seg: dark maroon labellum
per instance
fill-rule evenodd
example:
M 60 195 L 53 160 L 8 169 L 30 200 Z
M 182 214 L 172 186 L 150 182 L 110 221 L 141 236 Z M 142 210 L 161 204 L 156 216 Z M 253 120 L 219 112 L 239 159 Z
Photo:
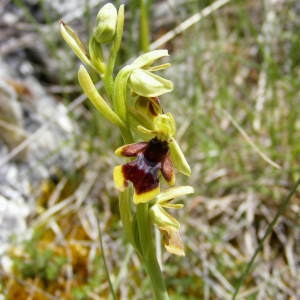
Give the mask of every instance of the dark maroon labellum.
M 159 186 L 159 171 L 161 170 L 163 163 L 167 156 L 169 151 L 168 143 L 165 141 L 161 141 L 157 138 L 153 138 L 141 152 L 137 154 L 136 160 L 126 164 L 122 167 L 123 174 L 125 179 L 132 182 L 134 186 L 135 190 L 137 194 L 141 194 L 153 190 Z

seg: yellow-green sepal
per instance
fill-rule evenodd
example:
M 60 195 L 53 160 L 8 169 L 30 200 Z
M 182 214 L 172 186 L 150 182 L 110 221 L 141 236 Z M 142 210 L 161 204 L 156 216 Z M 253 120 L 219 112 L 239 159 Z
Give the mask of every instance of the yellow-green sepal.
M 140 96 L 147 97 L 155 97 L 173 91 L 173 83 L 169 80 L 165 79 L 162 77 L 147 70 L 137 68 L 133 70 L 130 76 L 129 80 L 129 84 L 133 92 Z
M 185 158 L 184 154 L 183 153 L 176 140 L 172 137 L 171 140 L 170 144 L 169 142 L 170 152 L 170 156 L 173 164 L 176 169 L 180 172 L 187 176 L 190 176 L 191 174 L 191 170 L 189 165 Z
M 164 229 L 171 228 L 174 230 L 179 230 L 180 226 L 180 223 L 172 216 L 168 213 L 158 204 L 153 204 L 155 205 L 152 205 L 149 211 L 150 216 L 154 224 L 160 228 L 160 229 Z

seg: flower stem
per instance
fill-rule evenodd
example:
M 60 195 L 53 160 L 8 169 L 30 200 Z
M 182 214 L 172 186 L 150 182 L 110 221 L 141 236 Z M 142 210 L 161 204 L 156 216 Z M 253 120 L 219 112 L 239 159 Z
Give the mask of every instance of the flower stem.
M 140 49 L 144 52 L 150 51 L 149 50 L 149 32 L 148 13 L 148 4 L 146 0 L 140 0 Z
M 117 57 L 121 44 L 123 32 L 124 22 L 124 5 L 121 5 L 118 12 L 118 18 L 116 32 L 116 36 L 114 40 L 113 44 L 111 48 L 109 59 L 107 67 L 106 72 L 103 79 L 108 91 L 109 96 L 112 97 L 113 93 L 114 82 L 113 77 L 113 73 Z
M 136 212 L 141 249 L 140 249 L 142 257 L 142 263 L 146 271 L 150 278 L 154 295 L 156 300 L 167 300 L 169 299 L 164 280 L 159 264 L 157 260 L 152 231 L 151 228 L 151 224 L 149 216 L 149 208 L 148 203 L 142 203 L 137 205 L 137 212 Z

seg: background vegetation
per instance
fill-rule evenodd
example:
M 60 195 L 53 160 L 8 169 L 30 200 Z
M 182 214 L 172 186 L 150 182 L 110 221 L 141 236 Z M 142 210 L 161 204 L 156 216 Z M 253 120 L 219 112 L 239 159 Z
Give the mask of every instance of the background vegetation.
M 160 99 L 176 118 L 178 126 L 178 137 L 192 168 L 192 176 L 186 179 L 178 175 L 178 183 L 193 185 L 196 193 L 184 201 L 185 207 L 177 218 L 181 221 L 186 251 L 185 258 L 171 256 L 162 250 L 161 258 L 165 266 L 164 272 L 171 299 L 231 299 L 242 273 L 275 215 L 300 175 L 300 107 L 299 103 L 300 47 L 300 6 L 298 0 L 231 0 L 214 10 L 210 0 L 192 1 L 150 1 L 149 6 L 149 22 L 151 41 L 155 41 L 174 28 L 206 8 L 207 14 L 161 46 L 170 50 L 172 67 L 167 71 L 167 77 L 174 82 L 176 91 Z M 1 51 L 2 59 L 10 65 L 14 88 L 19 84 L 30 91 L 32 87 L 23 71 L 11 62 L 19 55 L 32 66 L 31 74 L 57 106 L 63 104 L 73 125 L 71 132 L 56 148 L 44 153 L 31 163 L 31 150 L 44 136 L 27 125 L 27 156 L 21 163 L 30 181 L 34 204 L 27 220 L 27 234 L 14 237 L 1 258 L 10 259 L 10 272 L 2 262 L 0 288 L 7 299 L 108 299 L 109 291 L 99 240 L 99 226 L 110 276 L 120 299 L 150 299 L 149 282 L 145 280 L 137 258 L 125 243 L 118 213 L 117 195 L 112 182 L 112 169 L 118 162 L 112 151 L 122 143 L 118 133 L 85 101 L 77 84 L 78 61 L 64 43 L 58 32 L 58 20 L 63 19 L 79 32 L 81 37 L 86 40 L 96 14 L 104 2 L 86 1 L 70 12 L 67 3 L 55 6 L 56 2 L 15 0 L 1 5 L 3 15 L 10 13 L 17 19 L 8 32 L 4 26 Z M 300 299 L 300 195 L 298 190 L 266 240 L 240 290 L 237 299 Z M 125 38 L 120 59 L 120 65 L 139 53 L 139 1 L 127 1 L 126 8 Z M 28 99 L 34 95 L 17 90 L 24 114 Z M 19 164 L 9 157 L 11 149 L 3 156 L 5 165 Z M 48 173 L 42 176 L 36 171 L 44 165 L 49 166 Z M 58 121 L 54 113 L 41 127 Z M 64 158 L 72 155 L 72 163 L 66 163 Z

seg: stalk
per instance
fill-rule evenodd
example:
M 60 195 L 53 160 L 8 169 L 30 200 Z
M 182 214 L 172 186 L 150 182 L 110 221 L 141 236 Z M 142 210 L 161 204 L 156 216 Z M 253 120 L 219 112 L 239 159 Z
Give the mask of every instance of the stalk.
M 149 51 L 149 32 L 148 13 L 148 5 L 147 0 L 140 0 L 140 51 L 141 49 L 144 53 L 145 52 Z
M 156 252 L 152 229 L 152 225 L 149 214 L 149 203 L 142 203 L 137 205 L 136 212 L 137 223 L 139 238 L 139 245 L 135 244 L 134 234 L 132 230 L 132 219 L 131 202 L 132 204 L 131 194 L 128 188 L 119 194 L 119 207 L 121 220 L 123 224 L 125 233 L 129 241 L 136 250 L 141 263 L 150 279 L 154 296 L 156 300 L 169 300 L 169 299 L 163 276 L 156 256 Z M 134 142 L 130 130 L 128 130 L 123 132 L 123 139 L 126 144 Z
M 167 68 L 170 64 L 152 65 L 159 59 L 168 55 L 166 50 L 151 51 L 140 56 L 131 64 L 125 66 L 114 76 L 115 66 L 122 39 L 124 20 L 124 5 L 121 5 L 118 11 L 109 3 L 101 8 L 97 16 L 97 26 L 94 30 L 94 34 L 90 40 L 88 53 L 77 35 L 71 28 L 62 22 L 61 33 L 73 51 L 84 63 L 100 73 L 108 96 L 104 98 L 100 95 L 87 70 L 81 65 L 78 74 L 79 82 L 85 93 L 96 108 L 107 120 L 118 126 L 125 144 L 134 144 L 138 139 L 133 137 L 135 123 L 131 124 L 128 114 L 131 108 L 136 109 L 138 114 L 144 114 L 144 122 L 148 120 L 149 114 L 153 115 L 149 106 L 147 112 L 145 107 L 140 107 L 127 100 L 128 84 L 134 94 L 151 100 L 151 96 L 160 96 L 172 90 L 173 86 L 171 82 L 155 74 L 156 71 Z M 149 214 L 150 203 L 141 203 L 133 206 L 132 192 L 129 188 L 125 188 L 122 180 L 127 180 L 126 175 L 118 172 L 116 181 L 121 183 L 116 185 L 119 189 L 119 207 L 121 219 L 127 239 L 134 248 L 146 272 L 150 278 L 155 300 L 169 300 L 168 295 L 162 273 L 156 255 L 153 231 L 153 225 L 158 225 Z M 170 141 L 175 133 L 175 121 L 170 114 L 164 114 L 162 107 L 157 114 L 156 118 L 151 121 L 150 127 L 156 131 L 146 130 L 153 140 L 153 135 L 168 137 L 163 141 Z M 140 48 L 144 52 L 149 50 L 149 0 L 140 0 Z M 179 146 L 174 148 L 175 160 L 185 175 L 190 173 Z M 175 222 L 166 212 L 161 212 L 165 217 L 166 227 Z M 109 43 L 111 44 L 107 61 L 102 53 L 102 48 L 109 47 Z M 134 150 L 131 155 L 125 154 L 124 157 L 133 157 L 142 153 Z M 165 150 L 160 150 L 159 156 L 166 156 Z M 154 169 L 161 162 L 154 160 Z M 154 176 L 151 165 L 150 170 L 144 170 Z M 108 104 L 105 98 L 111 99 L 112 105 Z M 133 183 L 135 190 L 136 188 L 134 180 L 127 179 Z M 177 145 L 173 140 L 169 147 L 172 151 L 171 144 Z M 176 192 L 167 192 L 176 197 Z M 166 173 L 172 173 L 166 166 Z M 130 147 L 135 147 L 138 145 L 126 145 Z M 148 184 L 145 178 L 143 184 Z M 138 127 L 142 127 L 142 120 Z M 179 253 L 173 250 L 174 255 Z M 164 201 L 170 201 L 172 197 Z M 156 120 L 165 120 L 160 122 Z M 152 200 L 147 198 L 143 200 Z
M 131 226 L 132 222 L 132 218 L 131 207 L 130 203 L 129 190 L 127 189 L 124 191 L 119 193 L 119 208 L 120 216 L 122 223 L 124 227 L 125 234 L 128 240 L 131 244 L 134 244 L 134 240 Z
M 147 273 L 150 278 L 151 283 L 153 292 L 156 300 L 167 300 L 169 299 L 164 280 L 157 258 L 155 249 L 152 229 L 151 222 L 149 216 L 149 203 L 142 203 L 137 205 L 137 210 L 136 212 L 138 228 L 140 243 L 141 246 L 142 262 Z

